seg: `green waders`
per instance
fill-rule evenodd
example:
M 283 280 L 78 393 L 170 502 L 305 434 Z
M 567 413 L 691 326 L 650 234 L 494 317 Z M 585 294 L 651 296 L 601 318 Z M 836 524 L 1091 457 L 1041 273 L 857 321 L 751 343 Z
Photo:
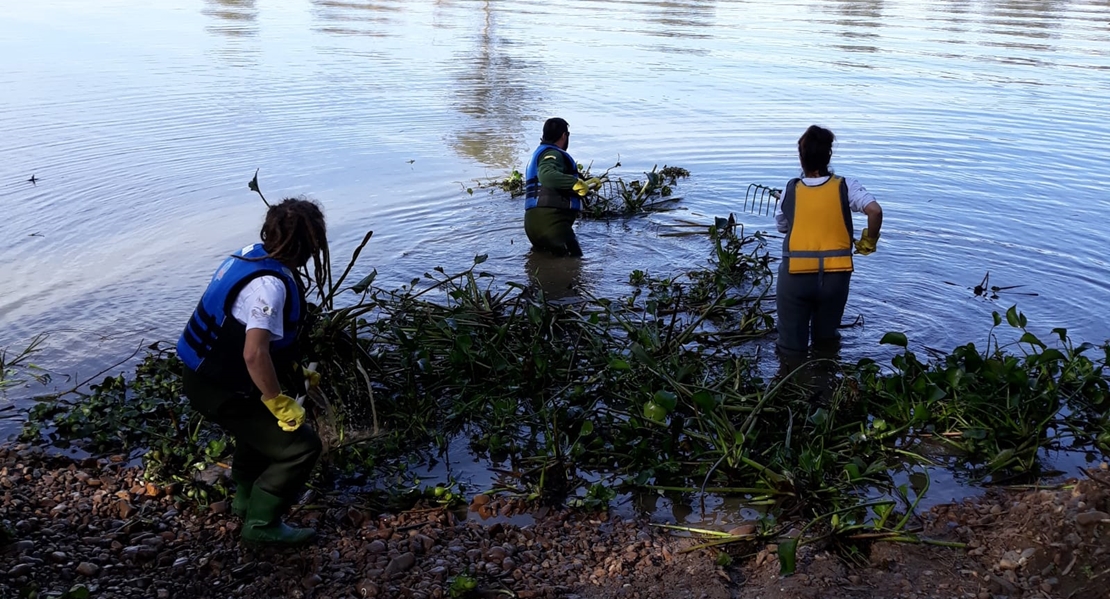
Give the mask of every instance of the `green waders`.
M 578 211 L 567 209 L 541 206 L 526 210 L 524 222 L 526 234 L 534 249 L 549 252 L 558 256 L 582 256 L 582 252 L 574 231 L 573 225 L 578 215 Z
M 322 450 L 321 440 L 307 424 L 292 432 L 284 432 L 259 398 L 231 392 L 202 378 L 186 368 L 183 378 L 184 391 L 195 409 L 233 435 L 235 443 L 231 478 L 236 482 L 237 490 L 232 506 L 234 512 L 244 518 L 242 540 L 249 544 L 299 545 L 313 539 L 316 531 L 306 528 L 292 528 L 282 523 L 281 517 L 303 488 Z

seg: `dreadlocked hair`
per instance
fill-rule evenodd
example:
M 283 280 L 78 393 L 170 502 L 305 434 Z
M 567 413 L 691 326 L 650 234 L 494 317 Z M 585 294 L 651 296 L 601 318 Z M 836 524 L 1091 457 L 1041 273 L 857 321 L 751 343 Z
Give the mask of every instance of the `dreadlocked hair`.
M 296 274 L 307 295 L 312 288 L 303 281 L 308 275 L 306 268 L 309 258 L 313 261 L 314 273 L 310 278 L 322 301 L 326 301 L 327 290 L 331 285 L 330 257 L 326 236 L 326 226 L 322 211 L 315 202 L 302 198 L 288 198 L 269 207 L 260 234 L 261 241 L 268 255 L 290 267 Z

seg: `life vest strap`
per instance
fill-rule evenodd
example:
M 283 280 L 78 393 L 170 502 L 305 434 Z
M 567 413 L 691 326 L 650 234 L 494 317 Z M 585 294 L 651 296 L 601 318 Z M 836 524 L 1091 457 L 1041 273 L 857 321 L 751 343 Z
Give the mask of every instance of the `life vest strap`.
M 786 257 L 803 258 L 822 258 L 831 257 L 852 256 L 852 249 L 842 249 L 840 250 L 814 251 L 784 251 L 782 255 Z

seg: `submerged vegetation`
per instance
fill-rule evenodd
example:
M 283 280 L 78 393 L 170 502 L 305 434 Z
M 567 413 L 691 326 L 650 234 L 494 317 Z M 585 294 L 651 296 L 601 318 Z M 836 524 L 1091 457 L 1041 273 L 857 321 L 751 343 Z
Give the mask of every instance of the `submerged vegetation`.
M 746 234 L 730 217 L 704 227 L 709 256 L 702 266 L 678 274 L 630 273 L 630 294 L 613 299 L 580 294 L 577 302 L 548 302 L 542 289 L 498 280 L 481 269 L 486 256 L 476 256 L 470 268 L 452 275 L 437 267 L 395 290 L 378 288 L 372 271 L 354 284 L 346 283 L 371 235 L 367 234 L 338 280 L 324 282 L 324 305 L 314 307 L 304 345 L 324 379 L 319 391 L 310 395 L 317 427 L 328 448 L 320 488 L 342 479 L 387 481 L 425 499 L 458 498 L 455 484 L 422 489 L 408 466 L 444 453 L 453 440 L 464 439 L 473 453 L 505 468 L 495 491 L 538 502 L 567 503 L 586 509 L 603 509 L 619 492 L 637 489 L 690 495 L 735 494 L 764 507 L 768 516 L 757 530 L 711 539 L 705 547 L 778 540 L 784 568 L 797 545 L 820 539 L 841 547 L 848 556 L 876 540 L 914 540 L 912 512 L 930 485 L 927 467 L 940 460 L 959 464 L 975 476 L 1003 480 L 1016 475 L 1036 475 L 1043 449 L 1110 447 L 1109 345 L 1074 344 L 1063 329 L 1054 329 L 1051 345 L 1036 336 L 1015 306 L 993 320 L 1019 340 L 1001 345 L 993 328 L 984 350 L 970 344 L 922 360 L 902 333 L 888 333 L 881 342 L 899 349 L 886 366 L 868 358 L 852 366 L 824 360 L 766 379 L 768 359 L 753 342 L 772 331 L 772 260 L 762 233 Z M 141 454 L 149 479 L 170 486 L 183 499 L 206 501 L 225 492 L 221 479 L 201 476 L 230 454 L 229 440 L 190 409 L 180 395 L 180 362 L 157 344 L 132 377 L 110 376 L 87 392 L 43 400 L 31 411 L 23 435 L 79 444 L 91 451 Z M 664 169 L 648 181 L 660 194 L 685 171 Z

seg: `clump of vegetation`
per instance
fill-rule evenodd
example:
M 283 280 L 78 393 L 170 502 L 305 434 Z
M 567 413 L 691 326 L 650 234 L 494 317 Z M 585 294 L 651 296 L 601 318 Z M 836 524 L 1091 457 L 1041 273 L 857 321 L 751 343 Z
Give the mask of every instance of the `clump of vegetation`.
M 47 384 L 51 379 L 51 374 L 46 370 L 30 361 L 33 355 L 38 352 L 46 339 L 46 335 L 40 334 L 31 339 L 25 348 L 15 355 L 10 355 L 6 349 L 0 347 L 0 392 L 26 383 L 33 380 L 39 384 Z
M 1006 324 L 1021 334 L 1016 342 L 1001 346 L 992 332 L 983 351 L 969 343 L 926 363 L 907 349 L 892 359 L 893 373 L 885 373 L 871 360 L 862 361 L 856 374 L 862 392 L 873 398 L 881 424 L 899 433 L 948 445 L 970 459 L 978 461 L 987 473 L 1001 471 L 1024 473 L 1034 471 L 1040 450 L 1050 447 L 1061 448 L 1070 439 L 1075 446 L 1087 446 L 1110 439 L 1110 401 L 1107 374 L 1110 343 L 1100 348 L 1088 343 L 1074 345 L 1063 328 L 1053 329 L 1057 344 L 1052 348 L 1027 329 L 1027 318 L 1012 306 L 1004 315 L 994 311 L 994 327 Z M 907 338 L 898 332 L 886 335 L 882 341 L 907 348 Z
M 762 233 L 748 234 L 731 217 L 700 225 L 708 253 L 705 263 L 680 273 L 631 272 L 629 294 L 610 298 L 586 296 L 575 304 L 547 302 L 541 290 L 510 282 L 502 284 L 481 268 L 487 257 L 476 256 L 471 267 L 452 275 L 437 267 L 395 290 L 378 288 L 373 270 L 353 284 L 346 284 L 371 236 L 368 232 L 339 278 L 322 282 L 325 300 L 313 307 L 302 345 L 324 379 L 308 404 L 328 449 L 325 473 L 397 479 L 416 453 L 445 451 L 452 439 L 466 439 L 475 454 L 511 464 L 493 492 L 602 510 L 617 492 L 634 488 L 681 494 L 733 493 L 767 509 L 768 519 L 757 535 L 710 541 L 719 544 L 778 541 L 783 558 L 799 545 L 820 540 L 840 545 L 846 556 L 875 540 L 912 538 L 912 513 L 929 486 L 926 472 L 938 442 L 954 449 L 983 476 L 1035 472 L 1040 450 L 1070 441 L 1085 447 L 1110 440 L 1107 392 L 1110 346 L 1074 345 L 1060 328 L 1052 348 L 1034 335 L 1017 307 L 994 316 L 996 328 L 1005 320 L 1020 340 L 1001 346 L 992 334 L 984 352 L 969 344 L 926 361 L 916 357 L 903 333 L 888 333 L 882 342 L 901 347 L 888 369 L 869 359 L 852 366 L 824 361 L 764 381 L 764 358 L 751 341 L 771 332 L 772 262 Z M 92 450 L 146 447 L 151 476 L 188 483 L 187 475 L 226 454 L 227 444 L 181 401 L 176 357 L 157 346 L 130 381 L 110 377 L 85 396 L 42 404 L 29 415 L 28 434 L 81 442 Z M 427 501 L 450 502 L 462 493 L 412 484 L 396 485 Z M 807 521 L 801 535 L 787 537 L 788 522 Z M 910 485 L 895 485 L 893 473 L 910 472 Z
M 654 165 L 651 171 L 644 173 L 644 180 L 634 179 L 626 182 L 623 178 L 609 176 L 611 170 L 620 166 L 619 161 L 615 166 L 608 169 L 598 178 L 602 179 L 601 187 L 587 195 L 582 212 L 582 218 L 605 219 L 635 215 L 654 210 L 666 209 L 668 205 L 681 199 L 673 196 L 673 186 L 677 185 L 678 181 L 689 177 L 689 171 L 681 167 L 665 166 L 661 169 Z M 579 165 L 580 175 L 587 179 L 593 176 L 588 169 Z
M 142 458 L 146 480 L 169 486 L 185 499 L 206 503 L 210 498 L 217 499 L 227 494 L 221 478 L 214 477 L 206 481 L 196 476 L 201 472 L 214 467 L 231 452 L 229 441 L 221 431 L 192 409 L 181 393 L 181 362 L 172 351 L 156 343 L 147 348 L 148 353 L 129 378 L 122 374 L 106 377 L 86 392 L 72 391 L 57 397 L 41 400 L 30 410 L 21 435 L 24 440 L 33 441 L 45 437 L 55 444 L 64 445 L 72 443 L 95 455 L 114 454 L 138 454 Z
M 687 179 L 691 175 L 687 169 L 675 166 L 653 167 L 651 171 L 644 173 L 644 180 L 632 179 L 627 181 L 610 173 L 621 166 L 620 160 L 600 174 L 591 173 L 592 165 L 577 165 L 579 175 L 585 180 L 596 176 L 602 180 L 601 187 L 592 191 L 585 197 L 582 218 L 606 219 L 636 215 L 647 211 L 666 209 L 668 205 L 681 199 L 673 196 L 675 186 L 682 179 Z M 525 194 L 525 183 L 523 173 L 514 169 L 507 177 L 476 181 L 474 185 L 468 186 L 464 184 L 463 189 L 472 196 L 475 189 L 488 189 L 491 193 L 497 190 L 508 192 L 514 199 Z

